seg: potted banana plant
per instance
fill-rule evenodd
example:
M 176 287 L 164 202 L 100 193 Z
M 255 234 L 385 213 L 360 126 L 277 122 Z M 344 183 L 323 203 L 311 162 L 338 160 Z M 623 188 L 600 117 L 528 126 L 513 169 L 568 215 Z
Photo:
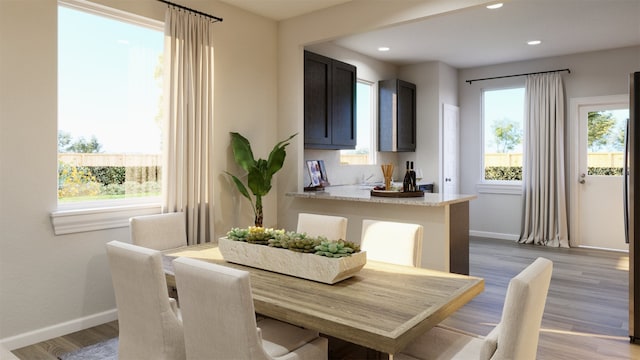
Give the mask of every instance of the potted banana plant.
M 231 132 L 231 143 L 235 161 L 239 166 L 247 172 L 246 178 L 247 186 L 236 176 L 226 171 L 224 172 L 230 176 L 240 193 L 251 202 L 255 217 L 255 227 L 263 227 L 263 212 L 262 197 L 268 194 L 271 188 L 271 181 L 274 174 L 282 168 L 286 155 L 285 149 L 291 139 L 297 135 L 297 133 L 292 135 L 285 140 L 278 142 L 271 151 L 267 160 L 260 158 L 256 160 L 253 154 L 249 140 L 237 132 Z M 253 199 L 249 191 L 249 189 L 253 195 Z

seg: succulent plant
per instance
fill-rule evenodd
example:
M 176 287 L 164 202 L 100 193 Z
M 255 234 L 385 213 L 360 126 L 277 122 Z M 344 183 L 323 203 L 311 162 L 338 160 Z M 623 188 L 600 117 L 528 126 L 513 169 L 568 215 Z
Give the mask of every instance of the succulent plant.
M 240 241 L 256 244 L 286 249 L 299 252 L 308 253 L 330 257 L 344 257 L 360 251 L 359 245 L 352 242 L 341 240 L 329 240 L 324 236 L 313 237 L 309 236 L 305 233 L 298 233 L 293 231 L 277 230 L 276 229 L 251 226 L 247 228 L 233 228 L 227 233 L 227 237 L 231 240 Z
M 305 233 L 297 233 L 292 231 L 290 232 L 284 232 L 276 234 L 273 239 L 269 240 L 269 246 L 278 247 L 300 252 L 315 252 L 315 246 L 320 245 L 320 240 L 312 237 L 308 237 Z
M 282 230 L 275 230 L 272 228 L 266 228 L 262 227 L 250 226 L 248 229 L 248 233 L 246 237 L 246 241 L 250 243 L 265 245 L 268 245 L 270 239 L 274 238 L 276 233 L 284 231 Z
M 341 257 L 350 256 L 352 253 L 356 252 L 353 246 L 356 245 L 355 244 L 341 240 L 335 241 L 329 241 L 323 240 L 319 245 L 315 247 L 315 254 L 329 257 Z
M 231 230 L 227 232 L 227 236 L 230 240 L 241 241 L 246 242 L 247 240 L 246 239 L 250 231 L 246 228 L 232 228 Z

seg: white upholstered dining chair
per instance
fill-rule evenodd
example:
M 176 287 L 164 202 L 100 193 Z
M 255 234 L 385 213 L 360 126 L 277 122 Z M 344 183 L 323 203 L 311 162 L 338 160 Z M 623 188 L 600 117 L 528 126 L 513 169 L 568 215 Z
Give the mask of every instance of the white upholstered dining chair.
M 157 359 L 185 359 L 184 337 L 181 316 L 174 300 L 169 298 L 166 291 L 167 287 L 162 261 L 161 253 L 156 250 L 117 241 L 110 241 L 106 246 L 116 300 L 119 328 L 118 358 L 122 360 Z
M 362 223 L 361 249 L 367 253 L 367 259 L 371 260 L 410 266 L 419 267 L 421 262 L 423 230 L 423 226 L 416 224 L 371 220 L 365 219 Z
M 553 264 L 550 260 L 543 258 L 538 258 L 509 282 L 504 304 L 501 321 L 486 337 L 482 337 L 455 329 L 439 326 L 430 330 L 408 345 L 400 354 L 396 355 L 394 359 L 404 360 L 415 359 L 443 360 L 447 359 L 472 360 L 507 360 L 511 359 L 524 360 L 532 360 L 536 359 L 539 332 L 551 277 Z
M 309 236 L 315 237 L 319 236 L 323 236 L 330 240 L 346 240 L 347 224 L 348 220 L 344 217 L 327 215 L 304 213 L 299 213 L 298 216 L 297 228 L 296 232 L 301 233 L 305 233 Z
M 137 245 L 158 250 L 165 250 L 179 247 L 187 245 L 186 224 L 185 212 L 174 212 L 159 214 L 133 217 L 129 219 L 130 225 L 131 243 Z
M 181 300 L 181 308 L 183 316 L 187 359 L 199 360 L 232 359 L 328 359 L 328 339 L 318 336 L 318 332 L 301 328 L 269 318 L 256 322 L 249 276 L 248 272 L 190 258 L 179 258 L 173 261 L 177 285 Z

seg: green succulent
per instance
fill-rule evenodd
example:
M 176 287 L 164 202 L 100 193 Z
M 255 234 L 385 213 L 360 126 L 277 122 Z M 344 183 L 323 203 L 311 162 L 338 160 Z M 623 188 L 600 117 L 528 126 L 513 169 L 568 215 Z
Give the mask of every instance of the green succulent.
M 323 240 L 320 244 L 315 247 L 316 253 L 314 254 L 318 255 L 330 257 L 344 257 L 349 256 L 353 253 L 356 252 L 355 248 L 355 244 L 341 240 L 335 241 L 329 241 Z
M 274 239 L 269 242 L 269 246 L 275 247 L 279 247 L 295 251 L 308 253 L 315 252 L 315 248 L 320 242 L 320 238 L 307 237 L 306 233 L 286 232 L 278 235 L 274 237 Z
M 251 243 L 264 245 L 268 245 L 270 239 L 273 239 L 277 233 L 284 231 L 282 230 L 275 230 L 271 228 L 266 228 L 254 226 L 250 226 L 248 229 L 248 233 L 246 239 L 247 242 Z
M 227 232 L 227 238 L 231 240 L 237 241 L 241 241 L 246 242 L 249 231 L 247 228 L 232 228 L 231 230 Z
M 359 245 L 352 242 L 341 240 L 329 240 L 323 236 L 313 237 L 309 236 L 305 233 L 298 233 L 293 231 L 275 230 L 271 228 L 267 228 L 251 226 L 247 228 L 233 228 L 227 233 L 227 237 L 231 240 L 240 241 L 261 245 L 266 245 L 273 247 L 287 249 L 292 251 L 315 254 L 335 258 L 349 256 L 352 254 L 361 251 Z

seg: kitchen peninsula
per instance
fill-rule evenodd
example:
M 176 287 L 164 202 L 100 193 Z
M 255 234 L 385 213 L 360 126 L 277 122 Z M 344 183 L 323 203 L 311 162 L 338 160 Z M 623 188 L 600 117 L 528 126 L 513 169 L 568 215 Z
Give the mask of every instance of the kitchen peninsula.
M 341 216 L 348 218 L 347 240 L 360 242 L 362 219 L 394 221 L 421 224 L 424 228 L 421 267 L 461 274 L 469 274 L 469 201 L 475 199 L 477 195 L 466 195 L 427 193 L 420 197 L 378 197 L 370 195 L 370 188 L 358 185 L 328 186 L 324 191 L 312 192 L 292 192 L 285 194 L 294 198 L 289 209 L 297 213 L 305 212 Z M 394 240 L 389 239 L 391 245 Z

